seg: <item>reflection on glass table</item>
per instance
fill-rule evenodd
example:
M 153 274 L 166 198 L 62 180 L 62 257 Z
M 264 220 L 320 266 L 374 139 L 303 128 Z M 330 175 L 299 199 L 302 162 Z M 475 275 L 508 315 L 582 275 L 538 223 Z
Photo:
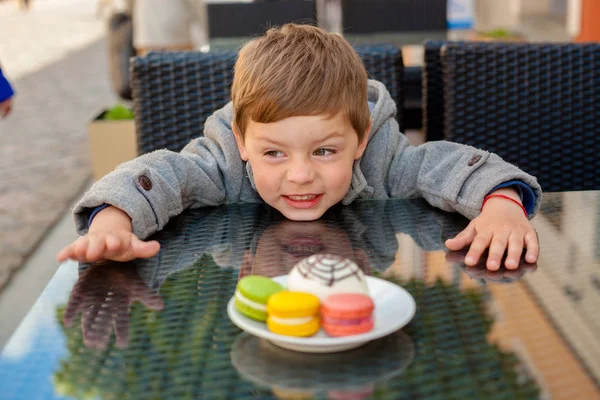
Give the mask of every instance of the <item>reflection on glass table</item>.
M 488 256 L 488 250 L 484 252 L 477 265 L 473 266 L 468 266 L 463 262 L 467 254 L 467 249 L 459 251 L 449 251 L 446 255 L 446 261 L 450 262 L 459 267 L 470 277 L 479 280 L 483 285 L 487 282 L 494 283 L 510 283 L 520 279 L 526 272 L 535 272 L 537 269 L 537 262 L 532 264 L 527 262 L 522 254 L 518 268 L 510 270 L 504 267 L 505 257 L 501 260 L 501 267 L 495 271 L 488 270 L 485 264 Z
M 234 342 L 230 355 L 232 364 L 242 378 L 261 388 L 269 389 L 277 396 L 281 398 L 288 396 L 302 396 L 310 398 L 321 396 L 334 399 L 348 398 L 357 399 L 368 398 L 374 393 L 375 383 L 391 379 L 401 374 L 412 363 L 414 356 L 414 346 L 410 338 L 403 332 L 399 331 L 381 339 L 369 343 L 357 349 L 331 354 L 308 354 L 286 350 L 247 333 L 240 334 Z
M 67 298 L 42 296 L 34 308 L 43 305 L 43 314 L 33 310 L 0 355 L 0 392 L 3 398 L 94 398 L 232 398 L 333 398 L 420 399 L 443 398 L 479 399 L 598 398 L 600 370 L 596 368 L 598 341 L 594 335 L 595 317 L 588 310 L 600 297 L 583 285 L 593 285 L 587 277 L 599 270 L 594 237 L 600 206 L 589 194 L 546 194 L 545 202 L 556 205 L 535 218 L 543 252 L 537 265 L 523 264 L 516 272 L 500 271 L 498 275 L 486 275 L 480 267 L 465 267 L 461 252 L 447 252 L 442 243 L 462 229 L 468 222 L 458 215 L 441 212 L 418 200 L 369 201 L 332 209 L 318 222 L 290 222 L 265 205 L 238 205 L 189 211 L 179 216 L 154 237 L 161 242 L 161 252 L 152 259 L 121 263 L 109 262 L 87 265 L 64 264 L 56 275 L 78 274 L 77 281 L 53 279 L 47 289 L 71 293 Z M 339 363 L 334 375 L 311 375 L 319 366 L 291 374 L 297 362 L 311 363 L 311 357 L 276 348 L 242 332 L 227 318 L 226 307 L 239 278 L 248 274 L 279 275 L 287 273 L 298 260 L 318 252 L 329 252 L 353 259 L 367 273 L 398 283 L 411 293 L 418 305 L 414 319 L 397 333 L 350 352 L 330 357 L 356 357 Z M 563 283 L 581 291 L 579 302 L 564 294 Z M 23 343 L 33 336 L 44 338 L 25 351 Z M 40 315 L 50 315 L 50 323 L 37 325 Z
M 145 286 L 134 268 L 114 263 L 105 263 L 89 268 L 83 271 L 71 292 L 67 306 L 64 312 L 63 320 L 66 327 L 71 327 L 80 314 L 82 334 L 85 346 L 92 348 L 106 349 L 110 340 L 113 327 L 115 336 L 115 343 L 118 348 L 126 348 L 129 340 L 129 310 L 132 303 L 139 301 L 147 307 L 155 311 L 163 310 L 164 305 L 160 296 Z

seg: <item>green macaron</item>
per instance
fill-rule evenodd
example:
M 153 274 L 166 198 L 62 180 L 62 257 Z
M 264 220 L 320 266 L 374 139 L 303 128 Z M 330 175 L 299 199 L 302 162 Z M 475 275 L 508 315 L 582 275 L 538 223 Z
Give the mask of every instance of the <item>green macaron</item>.
M 267 317 L 266 305 L 270 296 L 284 290 L 283 286 L 267 277 L 255 275 L 243 277 L 237 284 L 235 295 L 235 308 L 242 314 L 252 319 L 259 321 L 265 321 Z

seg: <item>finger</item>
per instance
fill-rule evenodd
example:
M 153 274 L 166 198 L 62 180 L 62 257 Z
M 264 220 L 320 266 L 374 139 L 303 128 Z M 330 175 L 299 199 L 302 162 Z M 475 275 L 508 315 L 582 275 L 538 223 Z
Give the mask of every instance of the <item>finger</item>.
M 504 272 L 504 276 L 512 281 L 518 280 L 524 273 L 524 270 L 522 269 L 514 269 L 512 270 L 505 270 Z
M 75 257 L 74 254 L 74 245 L 73 243 L 61 249 L 57 255 L 57 261 L 61 263 L 69 259 L 73 259 Z
M 100 260 L 104 256 L 105 250 L 105 238 L 101 236 L 93 236 L 95 237 L 90 237 L 88 247 L 86 253 L 86 259 L 91 262 Z
M 493 271 L 497 271 L 500 267 L 502 259 L 508 243 L 508 234 L 501 232 L 494 236 L 491 242 L 487 261 L 486 265 L 487 269 Z
M 526 262 L 522 264 L 521 267 L 525 272 L 535 272 L 537 269 L 537 263 L 530 264 Z
M 81 311 L 84 306 L 83 294 L 76 293 L 72 293 L 70 297 L 64 312 L 63 318 L 64 326 L 71 327 L 76 316 Z
M 523 235 L 515 232 L 514 232 L 509 236 L 507 259 L 506 257 L 505 265 L 507 269 L 513 270 L 518 268 L 521 257 L 523 250 Z
M 89 348 L 102 349 L 105 345 L 106 330 L 106 311 L 102 309 L 102 304 L 92 304 L 82 312 L 81 325 L 83 340 L 85 346 Z
M 136 285 L 134 292 L 137 298 L 147 307 L 155 311 L 161 311 L 164 307 L 164 302 L 161 296 L 153 292 L 144 285 L 140 283 L 140 285 Z
M 458 250 L 462 249 L 472 242 L 476 234 L 475 224 L 470 223 L 468 226 L 455 237 L 451 239 L 446 240 L 445 244 L 448 249 L 453 250 Z
M 473 268 L 466 268 L 465 270 L 468 275 L 472 278 L 483 278 L 487 277 L 490 273 L 491 272 L 484 268 L 475 267 Z
M 86 316 L 86 325 L 85 323 L 86 333 L 84 336 L 87 341 L 87 346 L 99 349 L 106 349 L 110 340 L 112 329 L 113 310 L 118 306 L 119 296 L 110 291 L 106 292 L 104 290 L 100 293 L 105 293 L 107 295 L 98 297 L 91 313 Z
M 451 251 L 447 253 L 446 252 L 445 258 L 447 262 L 454 263 L 464 263 L 465 258 L 468 250 L 464 250 L 460 251 Z
M 525 236 L 525 245 L 527 249 L 525 259 L 527 262 L 532 264 L 536 262 L 538 258 L 539 254 L 539 244 L 537 234 L 533 231 L 529 231 Z
M 89 326 L 83 333 L 83 337 L 84 345 L 89 348 L 93 349 L 104 350 L 108 347 L 108 343 L 110 340 L 110 324 L 107 327 L 103 326 L 93 327 L 90 331 Z
M 108 234 L 105 239 L 106 247 L 107 254 L 112 254 L 117 252 L 123 247 L 123 243 L 117 236 Z
M 464 262 L 468 265 L 473 266 L 477 264 L 482 254 L 488 247 L 490 243 L 492 237 L 491 233 L 479 233 L 474 239 L 470 247 Z
M 120 301 L 116 308 L 113 322 L 114 324 L 116 346 L 121 349 L 126 348 L 129 342 L 129 304 L 124 298 L 123 301 Z
M 130 242 L 129 235 L 107 235 L 105 240 L 106 244 L 105 257 L 107 259 L 118 261 L 128 261 L 132 259 L 129 255 L 130 251 Z
M 480 278 L 481 279 L 486 282 L 501 282 L 503 278 L 503 274 L 501 272 L 497 271 L 491 271 L 486 268 L 484 269 L 486 274 L 482 274 Z
M 85 259 L 86 255 L 89 241 L 89 237 L 88 236 L 85 236 L 78 238 L 74 245 L 74 255 L 77 260 L 83 262 L 88 261 Z
M 151 241 L 145 242 L 132 235 L 131 244 L 131 252 L 132 258 L 148 258 L 152 257 L 158 253 L 160 249 L 160 244 L 156 241 Z

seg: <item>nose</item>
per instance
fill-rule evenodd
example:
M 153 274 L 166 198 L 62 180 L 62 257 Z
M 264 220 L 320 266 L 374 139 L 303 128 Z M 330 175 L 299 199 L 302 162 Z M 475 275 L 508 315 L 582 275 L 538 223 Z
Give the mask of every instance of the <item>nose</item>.
M 304 184 L 309 183 L 313 181 L 315 177 L 315 173 L 314 169 L 310 163 L 304 160 L 298 160 L 291 163 L 288 169 L 287 174 L 288 181 L 297 184 Z

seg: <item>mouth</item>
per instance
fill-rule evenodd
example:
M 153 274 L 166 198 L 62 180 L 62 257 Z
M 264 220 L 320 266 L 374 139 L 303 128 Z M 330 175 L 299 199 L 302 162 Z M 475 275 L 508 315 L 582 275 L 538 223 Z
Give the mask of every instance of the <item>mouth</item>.
M 314 254 L 323 252 L 327 248 L 322 244 L 316 244 L 294 245 L 282 244 L 282 249 L 287 253 L 293 256 L 303 258 L 310 256 Z
M 317 205 L 321 200 L 324 194 L 303 194 L 301 195 L 284 195 L 282 196 L 289 205 L 294 208 L 301 209 L 306 209 L 311 208 Z

